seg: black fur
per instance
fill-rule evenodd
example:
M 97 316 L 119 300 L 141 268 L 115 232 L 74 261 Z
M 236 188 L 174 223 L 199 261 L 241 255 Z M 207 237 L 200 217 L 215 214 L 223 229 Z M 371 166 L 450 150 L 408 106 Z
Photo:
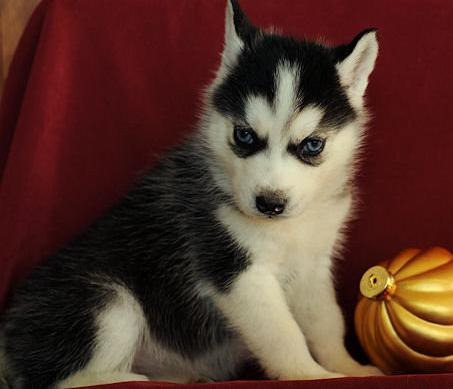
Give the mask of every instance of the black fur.
M 298 88 L 300 109 L 311 104 L 321 107 L 326 111 L 320 125 L 333 126 L 340 126 L 355 118 L 355 113 L 340 83 L 335 66 L 339 62 L 345 58 L 346 54 L 351 52 L 358 40 L 367 30 L 353 40 L 351 44 L 332 49 L 317 43 L 305 41 L 299 41 L 290 37 L 265 33 L 255 34 L 255 38 L 250 44 L 246 44 L 238 59 L 237 63 L 223 82 L 217 88 L 214 93 L 214 105 L 218 111 L 245 122 L 244 110 L 246 98 L 250 95 L 262 95 L 272 104 L 275 97 L 275 73 L 278 66 L 283 62 L 300 69 L 300 83 Z
M 145 314 L 152 324 L 150 328 L 154 337 L 170 349 L 188 357 L 194 357 L 225 341 L 231 335 L 222 316 L 208 299 L 201 299 L 195 292 L 197 280 L 210 280 L 220 290 L 226 290 L 234 276 L 241 272 L 248 264 L 247 254 L 237 246 L 213 215 L 217 205 L 213 199 L 223 203 L 230 200 L 214 186 L 206 162 L 193 156 L 203 154 L 203 146 L 189 141 L 172 152 L 148 174 L 128 196 L 82 235 L 52 257 L 31 276 L 17 291 L 5 318 L 5 346 L 9 370 L 12 375 L 21 377 L 23 388 L 46 388 L 52 383 L 83 367 L 91 357 L 95 332 L 93 316 L 108 303 L 114 293 L 108 285 L 119 284 L 129 289 L 143 305 Z

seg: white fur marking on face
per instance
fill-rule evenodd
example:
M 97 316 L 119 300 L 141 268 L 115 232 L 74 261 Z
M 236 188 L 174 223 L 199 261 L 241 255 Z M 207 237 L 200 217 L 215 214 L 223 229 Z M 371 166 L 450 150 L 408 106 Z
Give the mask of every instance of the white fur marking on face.
M 292 67 L 286 63 L 282 63 L 277 68 L 275 74 L 275 79 L 276 91 L 273 103 L 269 102 L 265 96 L 259 96 L 253 95 L 248 97 L 245 109 L 247 123 L 259 134 L 264 137 L 270 137 L 279 140 L 284 130 L 294 114 L 297 104 L 297 91 L 299 80 L 299 71 L 296 67 Z
M 297 101 L 297 92 L 299 81 L 299 68 L 291 67 L 288 63 L 283 63 L 278 66 L 275 77 L 277 86 L 275 100 L 274 104 L 275 106 L 276 121 L 283 126 L 288 122 L 296 109 Z
M 267 99 L 263 96 L 257 96 L 253 95 L 248 97 L 245 110 L 246 114 L 246 121 L 262 138 L 268 137 L 269 132 L 272 131 L 275 120 L 275 115 L 272 108 Z
M 300 142 L 306 137 L 312 133 L 316 130 L 324 114 L 323 110 L 319 107 L 313 105 L 309 105 L 302 110 L 296 117 L 293 121 L 290 126 L 290 135 L 291 139 L 295 142 Z

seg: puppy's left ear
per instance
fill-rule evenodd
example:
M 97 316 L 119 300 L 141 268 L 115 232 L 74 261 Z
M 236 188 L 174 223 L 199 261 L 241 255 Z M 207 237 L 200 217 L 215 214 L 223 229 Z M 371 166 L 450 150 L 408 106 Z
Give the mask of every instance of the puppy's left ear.
M 225 42 L 223 56 L 223 63 L 230 64 L 234 62 L 236 58 L 242 50 L 252 47 L 252 46 L 260 32 L 260 30 L 253 25 L 242 10 L 237 0 L 227 0 L 225 20 Z
M 333 50 L 337 61 L 336 67 L 340 78 L 341 83 L 346 89 L 347 94 L 354 105 L 359 106 L 363 103 L 363 97 L 368 83 L 368 79 L 370 74 L 374 68 L 375 63 L 378 52 L 378 44 L 376 36 L 377 29 L 368 29 L 358 34 L 350 44 L 337 47 Z

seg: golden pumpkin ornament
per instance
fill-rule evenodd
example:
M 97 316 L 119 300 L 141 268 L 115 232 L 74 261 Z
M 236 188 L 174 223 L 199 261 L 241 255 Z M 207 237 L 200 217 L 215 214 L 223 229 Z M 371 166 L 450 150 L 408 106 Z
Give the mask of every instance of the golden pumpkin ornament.
M 355 311 L 355 329 L 360 342 L 372 362 L 386 374 L 453 372 L 453 254 L 444 248 L 435 247 L 425 251 L 417 249 L 407 249 L 391 260 L 381 263 L 365 272 L 360 283 L 361 296 Z

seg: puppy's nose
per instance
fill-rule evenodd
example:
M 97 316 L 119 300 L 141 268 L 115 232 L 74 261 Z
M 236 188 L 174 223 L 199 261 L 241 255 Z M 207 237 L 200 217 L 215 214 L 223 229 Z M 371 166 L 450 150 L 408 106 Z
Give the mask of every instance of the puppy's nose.
M 260 195 L 256 197 L 256 208 L 262 213 L 269 216 L 278 215 L 283 213 L 286 204 L 286 200 L 279 196 L 275 194 L 268 194 L 264 195 Z

